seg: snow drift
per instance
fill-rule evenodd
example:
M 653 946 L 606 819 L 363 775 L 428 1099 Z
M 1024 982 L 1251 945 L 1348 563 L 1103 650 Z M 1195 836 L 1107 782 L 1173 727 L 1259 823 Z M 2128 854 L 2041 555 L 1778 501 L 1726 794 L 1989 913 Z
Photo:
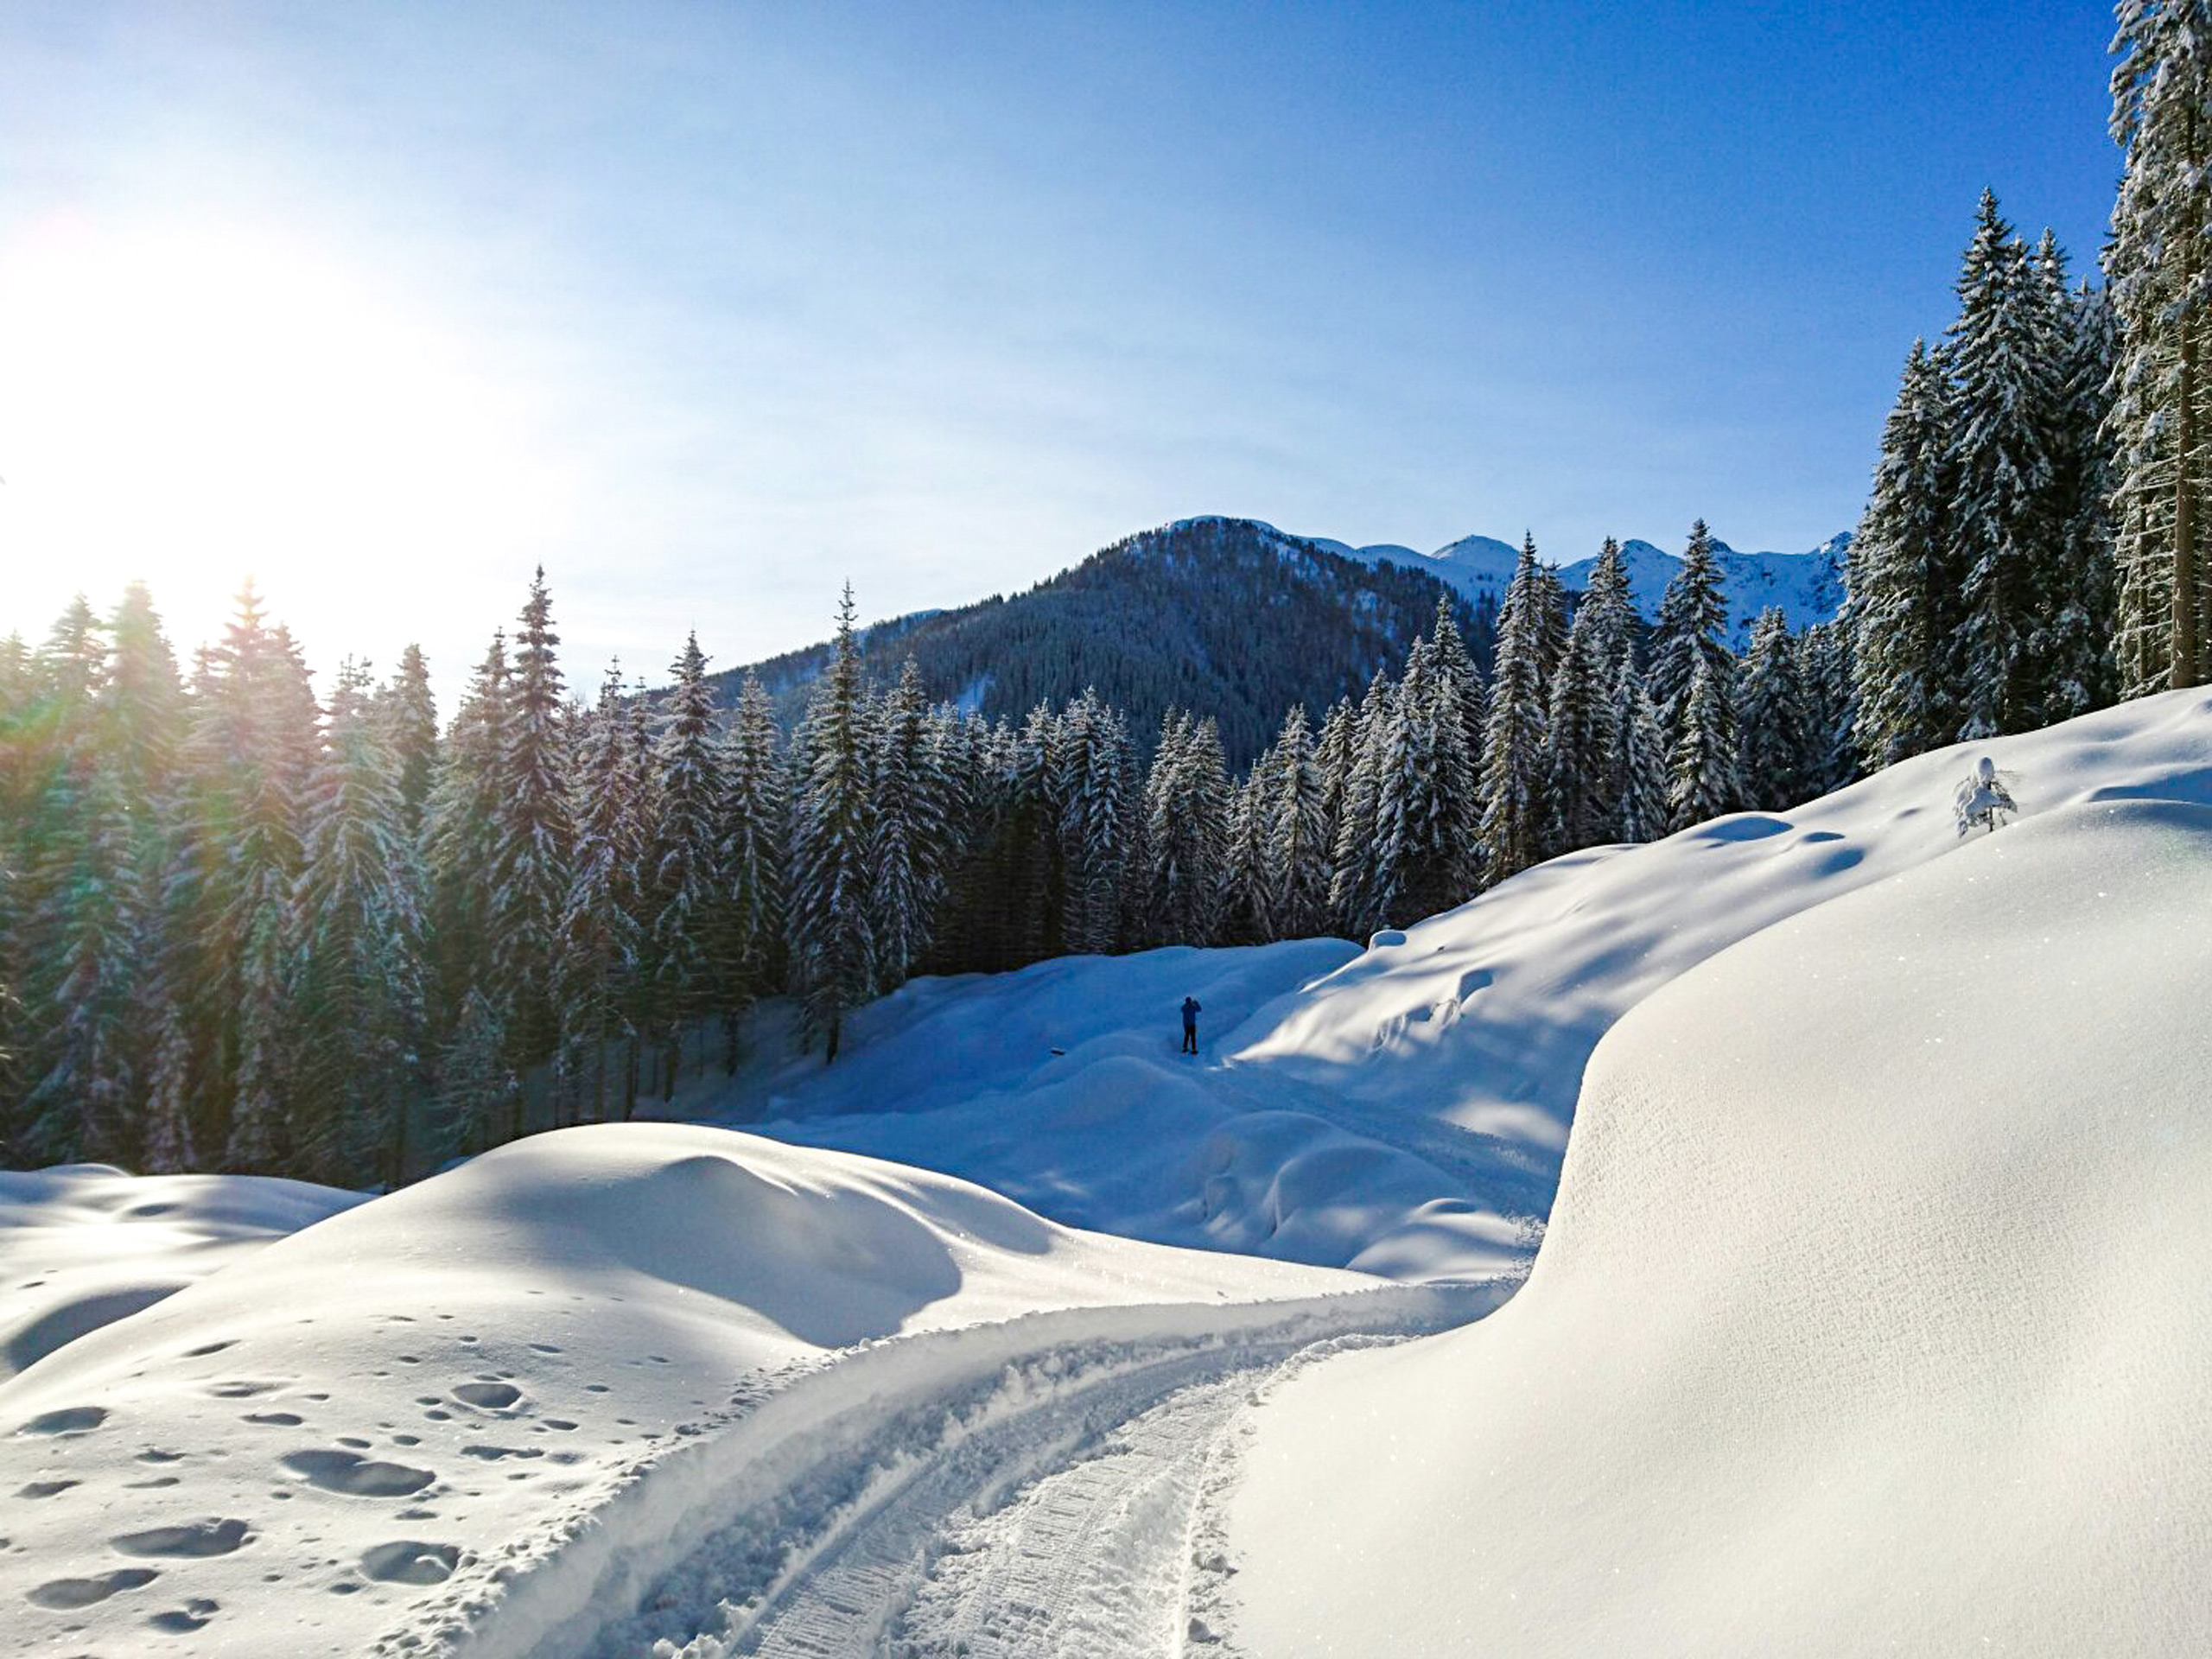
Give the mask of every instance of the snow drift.
M 402 1645 L 467 1630 L 530 1577 L 542 1602 L 561 1559 L 656 1459 L 708 1432 L 759 1378 L 882 1338 L 1000 1329 L 1041 1310 L 1120 1310 L 1090 1336 L 1141 1334 L 1148 1306 L 1199 1326 L 1236 1320 L 1226 1303 L 1312 1298 L 1373 1284 L 1356 1276 L 1071 1233 L 977 1187 L 873 1161 L 709 1128 L 640 1124 L 572 1129 L 516 1143 L 419 1185 L 337 1214 L 50 1354 L 0 1387 L 0 1490 L 10 1492 L 0 1559 L 0 1600 L 16 1644 L 73 1651 L 361 1652 L 384 1631 Z M 157 1198 L 171 1183 L 65 1174 L 57 1178 Z M 1001 1336 L 988 1364 L 1022 1344 Z
M 1548 1244 L 1521 1294 L 1486 1322 L 1429 1342 L 1313 1367 L 1265 1408 L 1230 1517 L 1246 1640 L 1257 1653 L 1780 1654 L 1966 1651 L 2165 1654 L 2212 1650 L 2212 809 L 2142 798 L 2123 779 L 2160 738 L 2155 704 L 2005 745 L 2008 760 L 2056 793 L 2103 772 L 2094 797 L 1768 928 L 1649 995 L 1604 1041 L 1589 1069 Z M 1866 822 L 1902 794 L 1894 775 L 1822 808 L 1825 823 Z M 2164 711 L 2202 724 L 2201 693 Z
M 777 1137 L 871 1153 L 976 1179 L 1065 1223 L 1178 1244 L 1221 1248 L 1410 1279 L 1511 1277 L 1524 1269 L 1555 1188 L 1586 1063 L 1600 1039 L 1630 1008 L 1709 957 L 1779 921 L 1963 848 L 1950 812 L 1955 785 L 1986 754 L 2014 778 L 2026 816 L 2131 795 L 2212 803 L 2212 703 L 2200 690 L 2144 700 L 2038 732 L 1935 752 L 1784 814 L 1735 814 L 1649 845 L 1587 849 L 1529 870 L 1462 907 L 1357 948 L 1327 939 L 1246 950 L 1166 950 L 1116 958 L 1060 958 L 1011 975 L 918 981 L 857 1015 L 836 1067 L 802 1058 L 680 1097 L 676 1112 L 750 1125 Z M 1204 1058 L 1176 1057 L 1174 1007 L 1187 989 L 1205 1004 Z

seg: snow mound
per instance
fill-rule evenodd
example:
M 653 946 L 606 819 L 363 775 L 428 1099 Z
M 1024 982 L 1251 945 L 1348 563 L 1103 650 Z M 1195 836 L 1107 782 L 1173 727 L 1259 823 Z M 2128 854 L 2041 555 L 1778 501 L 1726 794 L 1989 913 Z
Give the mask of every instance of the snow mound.
M 2212 1651 L 2212 1027 L 2202 1007 L 2212 968 L 2212 810 L 2199 801 L 2081 801 L 1765 930 L 1656 991 L 1605 1039 L 1590 1067 L 1548 1241 L 1525 1288 L 1490 1320 L 1422 1344 L 1318 1365 L 1263 1407 L 1230 1518 L 1245 1625 L 1254 1651 L 1669 1655 L 1996 1651 L 2153 1655 Z M 2068 755 L 2145 741 L 2158 713 L 2139 709 L 2022 742 L 2021 769 L 2056 784 Z
M 1122 957 L 1059 957 L 1010 974 L 916 981 L 854 1016 L 836 1065 L 804 1058 L 679 1096 L 669 1111 L 737 1122 L 790 1141 L 864 1152 L 980 1182 L 1063 1223 L 1170 1244 L 1223 1249 L 1413 1279 L 1496 1279 L 1523 1272 L 1533 1237 L 1524 1216 L 1477 1204 L 1465 1179 L 1417 1147 L 1332 1119 L 1312 1092 L 1179 1053 L 1178 1005 L 1187 992 L 1199 998 L 1208 1033 L 1264 1016 L 1358 953 L 1344 941 L 1309 940 L 1256 948 L 1166 949 Z
M 135 1178 L 106 1166 L 72 1166 L 31 1173 L 0 1172 L 0 1382 L 68 1342 L 149 1306 L 297 1230 L 363 1202 L 364 1195 L 273 1178 L 206 1175 Z
M 1206 1305 L 1322 1296 L 1374 1282 L 1355 1275 L 1186 1252 L 1071 1232 L 965 1182 L 698 1126 L 634 1125 L 575 1128 L 517 1142 L 420 1185 L 338 1213 L 48 1355 L 0 1386 L 0 1491 L 10 1493 L 0 1599 L 21 1645 L 115 1651 L 362 1652 L 383 1632 L 416 1630 L 431 1603 L 448 1633 L 498 1605 L 506 1583 L 581 1532 L 644 1463 L 700 1433 L 761 1376 L 861 1343 L 963 1331 L 1053 1310 Z M 119 1217 L 188 1188 L 103 1172 L 8 1179 L 12 1201 L 33 1213 L 96 1201 Z M 206 1193 L 261 1215 L 270 1194 L 250 1183 Z

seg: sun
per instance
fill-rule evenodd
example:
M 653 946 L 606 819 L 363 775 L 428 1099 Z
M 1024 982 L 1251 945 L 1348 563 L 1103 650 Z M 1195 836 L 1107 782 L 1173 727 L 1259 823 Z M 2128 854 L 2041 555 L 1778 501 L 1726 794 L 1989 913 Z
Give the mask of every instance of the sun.
M 546 503 L 548 473 L 530 451 L 528 416 L 476 342 L 360 256 L 350 257 L 276 226 L 143 219 L 122 224 L 60 216 L 0 245 L 0 629 L 41 630 L 71 592 L 84 591 L 102 608 L 130 579 L 149 581 L 189 641 L 202 636 L 242 577 L 250 574 L 309 639 L 328 627 L 319 667 L 344 650 L 389 655 L 404 636 L 405 611 L 448 586 L 460 559 L 502 549 L 527 531 Z M 432 582 L 431 591 L 403 595 L 411 576 Z

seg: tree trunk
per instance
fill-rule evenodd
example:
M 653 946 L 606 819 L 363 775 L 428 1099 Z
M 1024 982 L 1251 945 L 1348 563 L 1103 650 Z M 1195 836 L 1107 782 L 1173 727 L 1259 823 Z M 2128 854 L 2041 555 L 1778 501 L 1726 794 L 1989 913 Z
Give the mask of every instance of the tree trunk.
M 2182 326 L 2175 461 L 2174 562 L 2172 588 L 2172 664 L 2169 685 L 2177 688 L 2197 684 L 2202 678 L 2197 623 L 2199 602 L 2195 516 L 2196 476 L 2196 400 L 2195 329 L 2193 321 L 2185 319 Z

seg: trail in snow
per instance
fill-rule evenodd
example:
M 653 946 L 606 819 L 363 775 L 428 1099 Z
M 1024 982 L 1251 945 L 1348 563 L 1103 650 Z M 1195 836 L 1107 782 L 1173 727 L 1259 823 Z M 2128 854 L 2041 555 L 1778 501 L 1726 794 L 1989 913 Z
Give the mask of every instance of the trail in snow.
M 1203 1338 L 1076 1344 L 1027 1357 L 951 1389 L 922 1389 L 901 1408 L 874 1395 L 814 1437 L 823 1455 L 783 1482 L 735 1481 L 720 1525 L 644 1590 L 636 1611 L 562 1649 L 607 1656 L 650 1652 L 692 1659 L 876 1654 L 1046 1659 L 1050 1656 L 1223 1654 L 1212 1577 L 1224 1573 L 1212 1514 L 1223 1484 L 1226 1432 L 1272 1382 L 1312 1357 L 1356 1344 L 1389 1342 L 1460 1321 L 1488 1304 L 1482 1300 L 1375 1305 L 1360 1332 L 1337 1310 L 1332 1333 L 1300 1320 L 1227 1343 Z

